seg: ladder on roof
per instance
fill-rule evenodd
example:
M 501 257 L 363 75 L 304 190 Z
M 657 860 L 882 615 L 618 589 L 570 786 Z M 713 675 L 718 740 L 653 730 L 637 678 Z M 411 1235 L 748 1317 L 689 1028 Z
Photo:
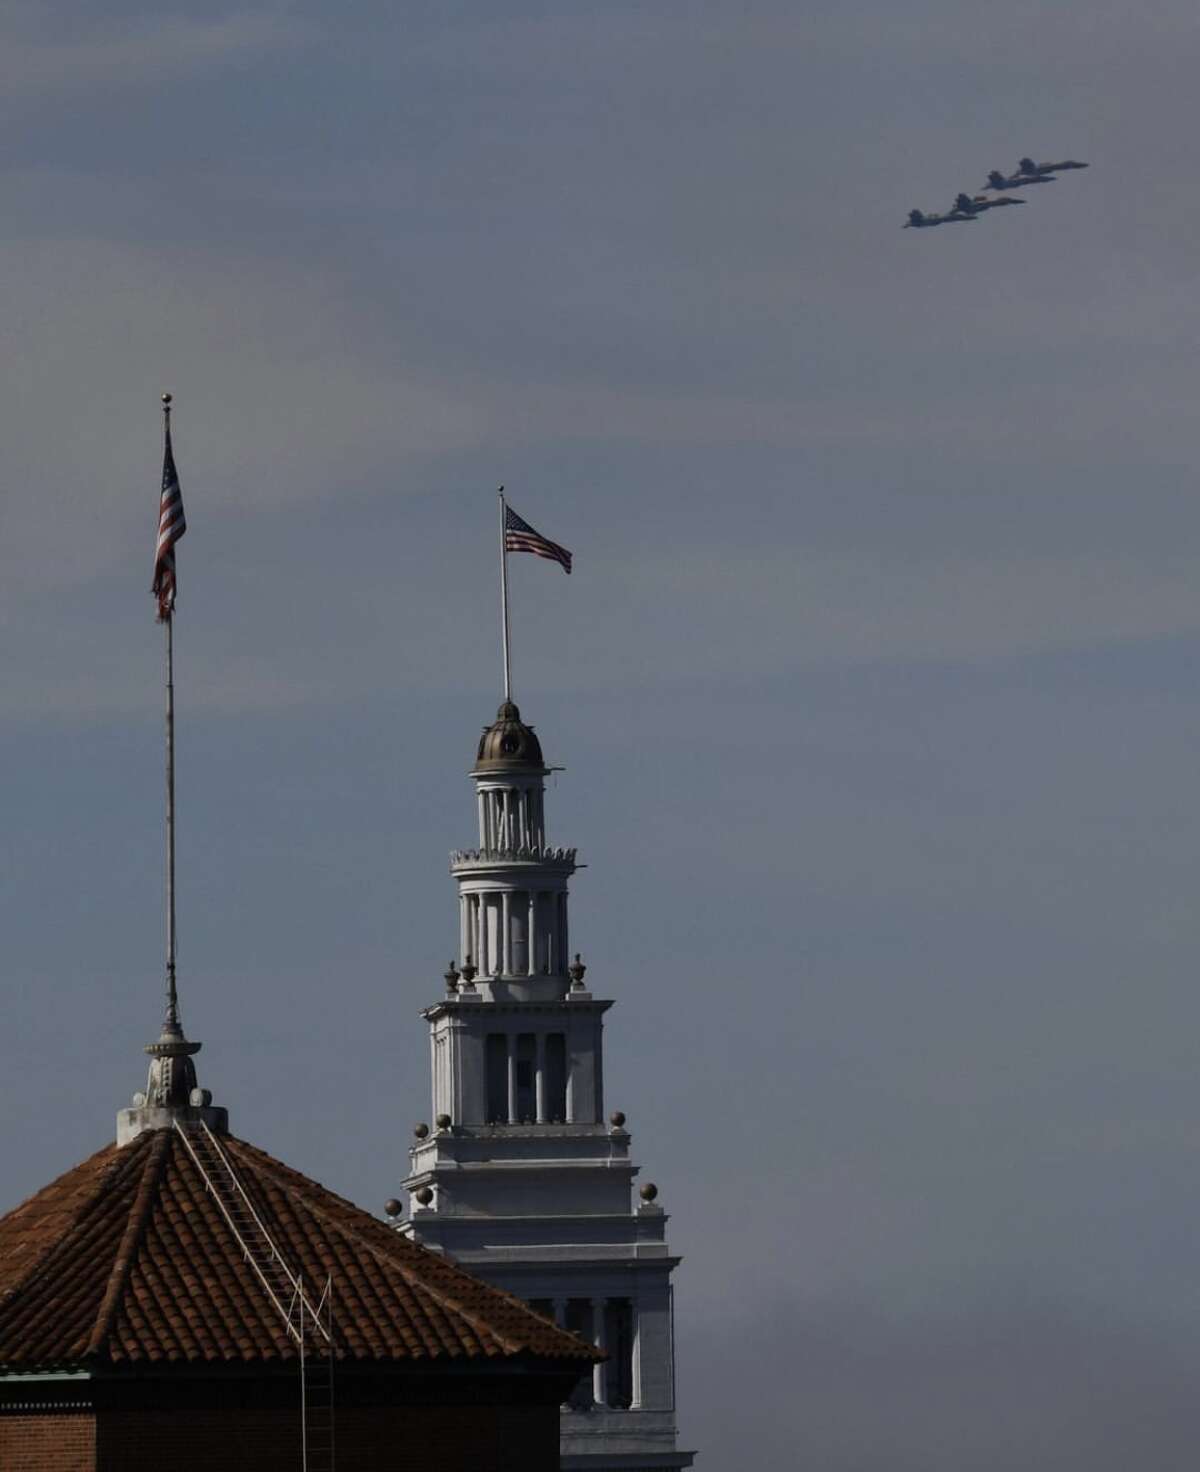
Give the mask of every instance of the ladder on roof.
M 329 1274 L 317 1305 L 311 1308 L 298 1282 L 294 1306 L 297 1321 L 300 1368 L 302 1454 L 302 1472 L 334 1472 L 335 1466 L 333 1280 Z
M 273 1240 L 245 1190 L 226 1151 L 203 1119 L 196 1127 L 184 1128 L 176 1118 L 173 1124 L 234 1237 L 297 1348 L 300 1378 L 301 1426 L 301 1472 L 335 1472 L 334 1401 L 335 1346 L 333 1316 L 333 1280 L 330 1274 L 315 1305 L 306 1293 L 301 1275 L 294 1272 Z

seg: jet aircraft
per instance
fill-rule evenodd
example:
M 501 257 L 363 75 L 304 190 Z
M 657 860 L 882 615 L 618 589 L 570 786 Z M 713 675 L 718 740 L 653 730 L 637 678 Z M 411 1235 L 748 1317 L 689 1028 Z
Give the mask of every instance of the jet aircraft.
M 1018 168 L 1021 174 L 1027 176 L 1042 176 L 1061 171 L 1081 169 L 1088 167 L 1088 163 L 1070 160 L 1053 163 L 1036 163 L 1030 158 L 1026 157 L 1019 160 Z
M 918 209 L 912 209 L 909 213 L 909 218 L 903 228 L 926 228 L 954 222 L 972 222 L 977 217 L 972 213 L 965 213 L 957 209 L 941 214 L 932 213 L 927 214 Z
M 955 198 L 954 211 L 971 215 L 975 215 L 997 207 L 1022 204 L 1026 201 L 1010 196 L 1004 195 L 989 199 L 985 195 L 969 196 L 960 192 Z
M 999 171 L 993 170 L 988 174 L 988 180 L 983 189 L 997 191 L 1016 188 L 1024 188 L 1029 185 L 1056 181 L 1054 176 L 1048 173 L 1042 173 L 1029 175 L 1021 172 L 1007 177 Z

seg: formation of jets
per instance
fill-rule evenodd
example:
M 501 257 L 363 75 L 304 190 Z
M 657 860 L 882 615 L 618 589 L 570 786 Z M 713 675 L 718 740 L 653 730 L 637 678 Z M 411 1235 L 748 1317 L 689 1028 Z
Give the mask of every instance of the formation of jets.
M 943 213 L 927 213 L 917 209 L 911 210 L 904 228 L 925 228 L 950 223 L 971 223 L 985 212 L 998 207 L 1024 204 L 1024 200 L 1000 192 L 1012 189 L 1023 189 L 1032 185 L 1056 182 L 1057 173 L 1089 167 L 1087 163 L 1073 160 L 1066 160 L 1054 163 L 1037 163 L 1031 157 L 1020 158 L 1016 171 L 1008 176 L 996 170 L 990 172 L 981 193 L 971 196 L 964 193 L 958 193 L 951 209 Z

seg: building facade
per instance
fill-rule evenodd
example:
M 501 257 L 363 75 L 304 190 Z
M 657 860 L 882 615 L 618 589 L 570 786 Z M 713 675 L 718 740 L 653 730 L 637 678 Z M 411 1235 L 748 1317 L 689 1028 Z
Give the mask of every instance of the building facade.
M 570 950 L 568 883 L 576 867 L 575 849 L 552 847 L 546 836 L 544 780 L 548 772 L 537 736 L 508 700 L 480 739 L 472 775 L 476 798 L 479 846 L 451 855 L 460 909 L 459 957 L 446 971 L 446 996 L 424 1011 L 431 1037 L 433 1128 L 419 1124 L 410 1154 L 410 1217 L 398 1229 L 485 1279 L 522 1297 L 541 1313 L 596 1344 L 607 1356 L 578 1387 L 561 1411 L 562 1466 L 575 1472 L 689 1467 L 694 1453 L 677 1449 L 672 1274 L 677 1262 L 665 1240 L 666 1215 L 649 1183 L 633 1198 L 635 1166 L 623 1114 L 604 1115 L 603 1018 L 612 1004 L 585 987 L 586 966 Z

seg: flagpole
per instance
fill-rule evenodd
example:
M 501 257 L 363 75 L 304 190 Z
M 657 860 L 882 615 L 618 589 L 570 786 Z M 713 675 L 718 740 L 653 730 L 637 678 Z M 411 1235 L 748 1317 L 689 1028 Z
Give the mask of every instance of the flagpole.
M 173 658 L 173 608 L 165 616 L 166 714 L 165 724 L 166 752 L 166 1014 L 168 1023 L 179 1024 L 176 973 L 175 825 L 175 736 Z M 166 392 L 162 395 L 165 444 L 170 445 L 170 420 L 172 396 Z
M 504 497 L 504 488 L 500 487 L 498 492 L 500 511 L 501 600 L 502 606 L 504 685 L 504 699 L 507 704 L 511 699 L 509 607 L 507 569 L 506 508 Z

